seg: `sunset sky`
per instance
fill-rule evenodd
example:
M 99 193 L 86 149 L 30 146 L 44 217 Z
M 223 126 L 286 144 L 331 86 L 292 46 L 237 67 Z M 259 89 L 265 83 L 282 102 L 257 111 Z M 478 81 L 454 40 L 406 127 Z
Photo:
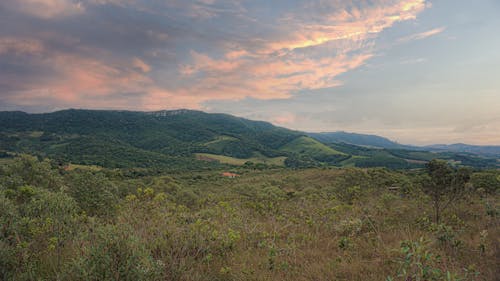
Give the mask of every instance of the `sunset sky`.
M 284 127 L 308 131 L 347 131 L 382 135 L 402 143 L 415 144 L 445 143 L 500 144 L 500 0 L 352 0 L 18 0 L 0 0 L 0 110 L 21 110 L 29 112 L 47 112 L 69 108 L 151 110 L 186 108 L 228 113 L 252 119 L 265 120 Z

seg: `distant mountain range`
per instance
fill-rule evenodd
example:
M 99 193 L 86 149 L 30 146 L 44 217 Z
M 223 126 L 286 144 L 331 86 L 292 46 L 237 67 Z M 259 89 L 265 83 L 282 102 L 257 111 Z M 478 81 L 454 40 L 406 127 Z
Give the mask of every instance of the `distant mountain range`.
M 484 146 L 464 144 L 460 143 L 447 145 L 448 144 L 439 144 L 423 146 L 406 145 L 395 142 L 387 138 L 375 135 L 362 134 L 339 131 L 339 132 L 307 133 L 307 135 L 315 139 L 324 143 L 346 143 L 361 146 L 371 147 L 375 148 L 396 149 L 423 150 L 441 152 L 451 152 L 468 153 L 486 156 L 500 157 L 500 146 Z
M 440 144 L 425 146 L 422 148 L 434 151 L 444 151 L 459 152 L 463 152 L 481 155 L 488 156 L 500 157 L 500 146 L 487 146 L 471 145 L 459 143 L 455 144 L 448 145 L 444 144 Z
M 133 168 L 137 167 L 167 169 L 205 169 L 223 165 L 272 166 L 303 167 L 326 166 L 384 167 L 401 169 L 422 167 L 425 162 L 435 158 L 445 159 L 460 164 L 483 168 L 499 167 L 497 147 L 485 147 L 461 145 L 418 147 L 399 144 L 383 137 L 342 132 L 326 133 L 305 133 L 275 126 L 266 122 L 254 121 L 225 114 L 218 114 L 189 110 L 178 110 L 147 112 L 92 110 L 75 110 L 71 109 L 51 113 L 31 114 L 20 112 L 0 112 L 0 156 L 6 157 L 18 153 L 29 153 L 51 158 L 62 163 L 96 165 L 113 168 Z

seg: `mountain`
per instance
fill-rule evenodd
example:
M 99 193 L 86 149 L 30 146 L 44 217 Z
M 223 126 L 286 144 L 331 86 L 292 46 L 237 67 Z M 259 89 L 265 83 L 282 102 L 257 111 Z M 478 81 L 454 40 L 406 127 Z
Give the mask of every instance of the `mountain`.
M 152 168 L 177 170 L 182 169 L 200 169 L 215 168 L 224 165 L 286 166 L 297 168 L 323 166 L 385 167 L 398 169 L 422 167 L 425 162 L 435 158 L 445 159 L 458 164 L 469 165 L 480 168 L 489 167 L 497 167 L 499 162 L 493 157 L 453 151 L 438 150 L 426 151 L 421 148 L 401 145 L 382 137 L 341 132 L 333 133 L 305 133 L 275 126 L 266 122 L 250 120 L 229 115 L 189 110 L 178 110 L 146 112 L 94 110 L 80 110 L 71 109 L 51 113 L 31 114 L 20 112 L 0 112 L 0 157 L 6 157 L 18 153 L 27 153 L 51 158 L 62 164 L 95 165 L 112 168 Z
M 486 156 L 500 157 L 500 146 L 487 146 L 471 145 L 458 143 L 456 144 L 449 144 L 451 145 L 441 144 L 431 145 L 423 147 L 428 150 L 439 151 L 464 152 L 469 153 Z
M 364 134 L 351 133 L 340 131 L 338 132 L 307 133 L 307 135 L 323 143 L 343 143 L 377 148 L 398 149 L 415 149 L 415 147 L 400 144 L 381 136 Z
M 336 144 L 342 143 L 365 147 L 391 149 L 399 149 L 420 151 L 447 152 L 466 153 L 488 157 L 500 157 L 500 146 L 487 146 L 471 145 L 460 143 L 447 145 L 445 144 L 439 144 L 424 146 L 417 146 L 400 144 L 382 136 L 343 132 L 340 131 L 338 132 L 306 133 L 307 135 L 323 143 L 327 144 L 331 143 Z
M 1 149 L 9 151 L 37 153 L 66 161 L 115 167 L 134 166 L 148 167 L 152 165 L 167 166 L 192 157 L 193 153 L 204 153 L 241 158 L 250 158 L 257 154 L 267 157 L 277 157 L 286 155 L 278 149 L 303 134 L 294 131 L 274 126 L 268 122 L 253 121 L 224 114 L 210 114 L 199 111 L 183 110 L 148 112 L 85 110 L 65 110 L 52 113 L 32 114 L 21 112 L 0 112 Z

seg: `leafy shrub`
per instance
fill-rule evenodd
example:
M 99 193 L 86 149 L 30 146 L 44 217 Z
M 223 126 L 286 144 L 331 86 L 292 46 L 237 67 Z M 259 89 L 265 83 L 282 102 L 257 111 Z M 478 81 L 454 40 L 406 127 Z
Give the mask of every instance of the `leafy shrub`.
M 163 264 L 159 261 L 154 260 L 139 239 L 134 236 L 129 234 L 131 230 L 124 227 L 120 227 L 112 225 L 107 225 L 103 226 L 98 226 L 93 232 L 88 235 L 84 241 L 85 245 L 81 250 L 80 256 L 69 265 L 64 277 L 69 280 L 82 281 L 92 280 L 99 281 L 131 280 L 129 281 L 162 280 L 162 270 Z
M 446 269 L 441 257 L 435 254 L 430 251 L 430 242 L 421 237 L 418 241 L 410 241 L 406 240 L 401 242 L 400 253 L 404 256 L 398 260 L 399 268 L 395 277 L 387 276 L 386 281 L 398 280 L 431 281 L 474 281 L 480 273 L 471 268 L 465 268 L 462 273 L 455 273 Z
M 118 193 L 116 186 L 107 179 L 104 174 L 99 172 L 95 173 L 88 171 L 80 171 L 82 172 L 77 172 L 71 175 L 70 180 L 69 194 L 77 201 L 81 209 L 91 216 L 106 217 L 111 217 L 116 212 L 117 198 L 116 194 Z
M 62 178 L 56 169 L 53 169 L 50 161 L 46 159 L 42 161 L 40 161 L 35 157 L 23 154 L 13 160 L 13 162 L 0 171 L 4 176 L 1 185 L 0 183 L 0 188 L 16 190 L 19 186 L 25 186 L 29 185 L 53 190 L 57 190 L 64 186 Z
M 20 218 L 15 205 L 0 192 L 0 280 L 8 280 L 13 279 L 13 273 L 16 269 L 16 261 L 15 236 L 17 232 L 16 225 Z

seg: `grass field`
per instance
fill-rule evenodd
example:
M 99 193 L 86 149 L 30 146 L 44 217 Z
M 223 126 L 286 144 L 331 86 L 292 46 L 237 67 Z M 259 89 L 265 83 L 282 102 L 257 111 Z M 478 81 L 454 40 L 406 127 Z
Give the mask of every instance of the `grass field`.
M 238 141 L 238 139 L 230 136 L 226 136 L 222 135 L 224 136 L 219 136 L 215 139 L 209 142 L 205 143 L 205 145 L 209 146 L 220 142 L 229 141 Z
M 287 157 L 280 157 L 270 158 L 256 153 L 254 157 L 244 159 L 231 157 L 222 155 L 218 155 L 205 153 L 195 153 L 197 160 L 212 161 L 217 161 L 223 164 L 237 165 L 239 166 L 243 165 L 247 162 L 260 163 L 269 165 L 284 166 L 284 162 Z
M 296 139 L 280 148 L 280 150 L 290 152 L 302 154 L 307 154 L 313 157 L 318 157 L 326 155 L 346 155 L 345 153 L 338 151 L 319 142 L 309 137 L 302 136 Z
M 359 156 L 353 156 L 348 159 L 341 162 L 340 163 L 341 166 L 344 167 L 355 167 L 356 163 L 356 161 L 363 159 L 367 159 L 369 157 Z
M 74 164 L 70 164 L 67 166 L 67 170 L 72 171 L 78 169 L 83 170 L 94 171 L 98 171 L 102 170 L 102 167 L 95 165 L 84 165 Z

